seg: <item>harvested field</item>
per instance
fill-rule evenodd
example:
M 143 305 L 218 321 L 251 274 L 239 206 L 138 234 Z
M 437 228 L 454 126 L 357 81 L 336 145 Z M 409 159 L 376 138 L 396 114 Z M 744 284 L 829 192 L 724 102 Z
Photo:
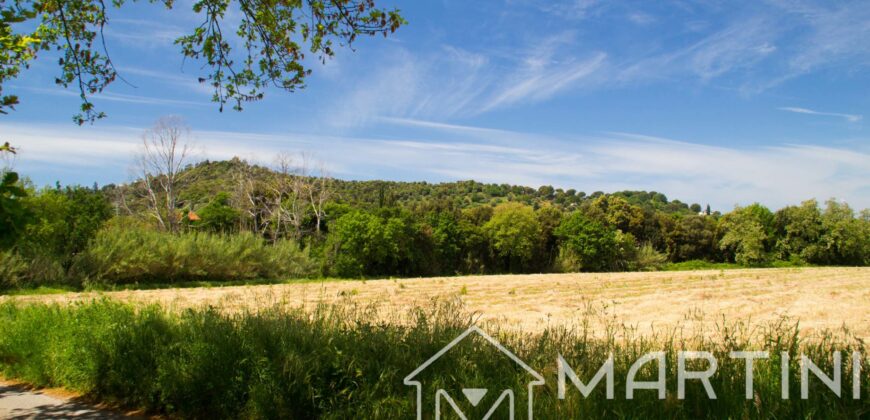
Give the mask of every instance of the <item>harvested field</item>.
M 230 311 L 279 304 L 297 307 L 302 305 L 312 308 L 319 302 L 349 301 L 363 304 L 376 303 L 381 313 L 401 316 L 410 313 L 413 307 L 427 304 L 433 298 L 460 298 L 470 310 L 480 313 L 481 319 L 502 321 L 506 325 L 533 331 L 553 324 L 575 324 L 587 318 L 594 324 L 616 323 L 636 327 L 640 334 L 662 329 L 680 328 L 713 332 L 723 319 L 730 323 L 744 321 L 751 325 L 764 325 L 786 316 L 799 322 L 805 335 L 822 329 L 846 327 L 859 336 L 870 340 L 870 268 L 789 268 L 638 273 L 598 273 L 482 276 L 385 280 L 312 282 L 295 284 L 106 292 L 73 293 L 56 295 L 0 297 L 0 300 L 63 302 L 86 300 L 101 296 L 138 303 L 159 303 L 173 310 L 212 304 Z

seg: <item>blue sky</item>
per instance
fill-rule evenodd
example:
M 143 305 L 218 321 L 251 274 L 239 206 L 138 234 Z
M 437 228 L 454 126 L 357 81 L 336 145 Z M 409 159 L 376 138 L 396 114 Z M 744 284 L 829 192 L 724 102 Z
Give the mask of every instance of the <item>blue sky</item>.
M 187 0 L 182 0 L 169 12 L 146 2 L 113 11 L 106 37 L 111 53 L 127 84 L 119 81 L 92 101 L 110 116 L 92 126 L 78 127 L 70 121 L 78 106 L 76 93 L 53 85 L 57 60 L 45 55 L 3 91 L 21 95 L 19 110 L 0 118 L 3 137 L 22 149 L 13 166 L 39 184 L 125 182 L 133 179 L 131 165 L 141 133 L 163 114 L 185 116 L 201 158 L 224 159 L 235 155 L 268 165 L 277 152 L 312 154 L 339 178 L 444 181 L 465 179 L 536 186 L 546 184 L 588 192 L 630 189 L 656 190 L 686 202 L 708 203 L 720 210 L 757 201 L 775 208 L 810 198 L 840 198 L 860 209 L 870 207 L 870 94 L 870 8 L 863 2 L 725 1 L 600 2 L 588 0 L 437 0 L 382 3 L 400 7 L 410 24 L 390 38 L 364 39 L 323 65 L 315 63 L 306 89 L 293 94 L 270 90 L 263 101 L 247 105 L 245 112 L 219 111 L 208 88 L 197 83 L 202 64 L 183 60 L 171 40 L 191 30 L 198 22 Z

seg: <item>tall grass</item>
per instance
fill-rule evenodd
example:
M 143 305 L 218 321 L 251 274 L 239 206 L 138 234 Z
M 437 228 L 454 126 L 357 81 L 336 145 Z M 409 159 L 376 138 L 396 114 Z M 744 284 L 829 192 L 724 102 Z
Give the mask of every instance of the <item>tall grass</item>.
M 222 312 L 212 307 L 172 314 L 156 306 L 141 308 L 106 300 L 69 306 L 0 304 L 0 372 L 39 385 L 63 386 L 105 400 L 186 418 L 414 418 L 415 390 L 403 384 L 404 377 L 470 325 L 472 318 L 453 302 L 439 303 L 418 311 L 402 322 L 382 322 L 372 309 L 345 304 L 319 307 L 312 312 L 272 308 L 251 312 Z M 712 334 L 671 332 L 652 337 L 635 335 L 631 329 L 611 324 L 594 336 L 588 328 L 554 328 L 535 334 L 513 332 L 488 324 L 485 329 L 546 377 L 546 384 L 535 391 L 536 418 L 858 418 L 868 415 L 870 384 L 865 370 L 861 401 L 851 399 L 851 351 L 865 351 L 864 344 L 847 333 L 825 334 L 809 341 L 801 340 L 793 323 L 784 322 L 756 330 L 724 325 Z M 520 368 L 501 357 L 484 340 L 469 340 L 444 356 L 426 372 L 427 388 L 466 386 L 524 389 L 528 378 Z M 796 360 L 803 352 L 828 373 L 832 370 L 830 351 L 843 350 L 843 397 L 839 398 L 813 378 L 809 400 L 800 400 L 797 361 L 793 362 L 790 400 L 780 398 L 779 352 L 788 350 Z M 682 349 L 711 351 L 719 359 L 719 369 L 711 382 L 719 398 L 708 399 L 698 381 L 689 381 L 686 400 L 676 399 L 676 353 Z M 639 390 L 632 401 L 625 399 L 624 388 L 627 369 L 642 353 L 664 350 L 667 354 L 668 397 L 661 401 L 653 390 Z M 582 379 L 588 381 L 611 352 L 615 359 L 616 399 L 605 399 L 603 383 L 586 399 L 568 382 L 567 399 L 557 399 L 556 355 L 561 354 Z M 744 398 L 744 364 L 727 357 L 730 350 L 768 350 L 772 359 L 757 362 L 754 398 Z M 652 372 L 642 371 L 645 380 Z
M 73 274 L 90 284 L 122 284 L 156 282 L 165 283 L 204 280 L 239 280 L 263 278 L 273 279 L 309 277 L 316 272 L 316 264 L 309 258 L 308 253 L 290 241 L 282 241 L 272 244 L 250 233 L 227 235 L 203 233 L 189 233 L 176 235 L 145 229 L 110 228 L 99 232 L 86 251 L 77 259 Z

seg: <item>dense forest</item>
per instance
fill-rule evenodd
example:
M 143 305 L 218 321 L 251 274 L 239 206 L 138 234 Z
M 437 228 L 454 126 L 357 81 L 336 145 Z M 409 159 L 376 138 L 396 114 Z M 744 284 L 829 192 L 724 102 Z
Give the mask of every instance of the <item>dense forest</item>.
M 817 265 L 867 265 L 870 261 L 870 210 L 857 213 L 845 203 L 831 199 L 821 206 L 815 199 L 773 211 L 759 204 L 738 207 L 725 214 L 710 211 L 709 207 L 672 200 L 658 192 L 628 191 L 609 193 L 479 183 L 472 181 L 441 183 L 338 180 L 315 171 L 303 158 L 296 166 L 289 157 L 270 168 L 236 159 L 171 167 L 163 171 L 144 171 L 139 180 L 125 185 L 36 187 L 10 172 L 5 175 L 2 194 L 4 216 L 0 252 L 0 283 L 4 288 L 53 284 L 80 286 L 150 282 L 167 283 L 198 280 L 276 279 L 327 276 L 341 277 L 414 276 L 501 273 L 656 270 L 682 263 L 687 267 L 726 262 L 742 266 Z

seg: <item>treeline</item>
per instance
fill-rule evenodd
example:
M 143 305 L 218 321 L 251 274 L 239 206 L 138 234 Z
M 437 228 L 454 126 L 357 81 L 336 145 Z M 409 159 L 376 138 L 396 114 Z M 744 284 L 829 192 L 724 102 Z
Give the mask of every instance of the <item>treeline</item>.
M 133 184 L 114 186 L 36 188 L 15 178 L 4 184 L 5 215 L 0 254 L 0 281 L 5 287 L 65 283 L 72 285 L 310 277 L 430 276 L 463 274 L 651 270 L 693 260 L 749 266 L 794 265 L 868 265 L 870 261 L 870 211 L 856 212 L 845 203 L 831 199 L 821 206 L 814 200 L 772 211 L 757 203 L 722 214 L 674 200 L 656 192 L 585 193 L 543 186 L 537 189 L 469 181 L 445 184 L 341 181 L 309 170 L 292 169 L 288 162 L 274 170 L 236 160 L 204 163 L 181 168 L 169 183 L 165 174 L 149 174 Z

